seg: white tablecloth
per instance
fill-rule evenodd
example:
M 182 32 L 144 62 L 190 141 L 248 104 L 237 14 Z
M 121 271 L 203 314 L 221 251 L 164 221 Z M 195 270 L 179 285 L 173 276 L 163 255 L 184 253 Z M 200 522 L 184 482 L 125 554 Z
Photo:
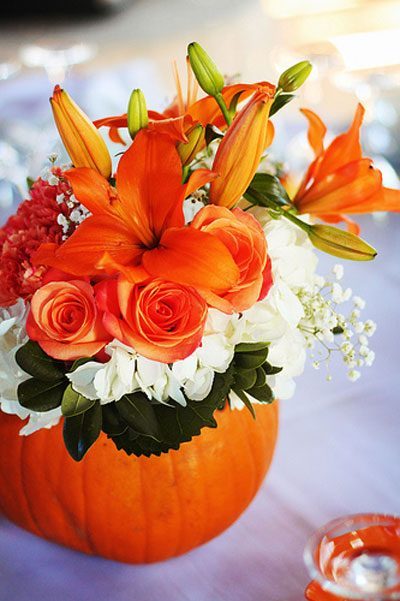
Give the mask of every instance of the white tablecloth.
M 269 475 L 254 502 L 238 522 L 216 540 L 182 557 L 160 564 L 145 566 L 129 566 L 83 555 L 46 542 L 19 529 L 5 520 L 0 520 L 0 601 L 133 601 L 300 601 L 307 577 L 302 561 L 302 551 L 306 540 L 316 527 L 341 514 L 369 511 L 395 513 L 400 511 L 400 446 L 399 425 L 400 409 L 399 384 L 400 218 L 394 217 L 388 225 L 373 224 L 371 218 L 364 222 L 363 235 L 381 250 L 374 264 L 346 264 L 346 272 L 353 288 L 368 300 L 367 313 L 379 323 L 373 346 L 377 352 L 377 361 L 356 384 L 351 384 L 338 374 L 330 384 L 324 381 L 323 373 L 309 369 L 299 381 L 296 397 L 282 404 L 282 423 L 277 453 Z M 322 258 L 320 272 L 331 267 L 333 260 Z

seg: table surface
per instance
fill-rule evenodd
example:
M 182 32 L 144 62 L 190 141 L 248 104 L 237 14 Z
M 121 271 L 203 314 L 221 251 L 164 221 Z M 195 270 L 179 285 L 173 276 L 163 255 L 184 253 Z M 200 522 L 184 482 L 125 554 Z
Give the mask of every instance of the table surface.
M 263 601 L 300 601 L 308 578 L 302 561 L 302 551 L 308 537 L 318 526 L 340 515 L 361 512 L 400 513 L 399 358 L 398 354 L 400 273 L 400 217 L 395 215 L 385 222 L 375 222 L 370 218 L 362 219 L 363 236 L 380 250 L 377 259 L 369 264 L 346 264 L 347 283 L 367 301 L 366 315 L 379 324 L 371 345 L 378 355 L 375 364 L 364 372 L 361 380 L 354 384 L 348 382 L 342 373 L 335 374 L 333 383 L 325 382 L 323 372 L 315 372 L 310 366 L 299 380 L 295 398 L 283 403 L 280 436 L 274 462 L 265 482 L 253 503 L 237 523 L 217 539 L 185 556 L 160 564 L 145 566 L 129 566 L 79 554 L 49 543 L 29 534 L 0 518 L 0 601 L 52 601 L 57 598 L 66 601 L 130 601 L 136 599 L 143 601 Z M 319 271 L 323 276 L 336 261 L 322 256 Z

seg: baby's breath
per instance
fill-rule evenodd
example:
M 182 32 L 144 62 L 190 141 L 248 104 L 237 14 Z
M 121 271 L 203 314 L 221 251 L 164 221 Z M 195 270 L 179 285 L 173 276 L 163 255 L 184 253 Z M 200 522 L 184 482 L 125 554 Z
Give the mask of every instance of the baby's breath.
M 369 338 L 375 333 L 376 325 L 372 320 L 361 321 L 361 312 L 365 307 L 365 301 L 358 296 L 353 296 L 351 288 L 344 288 L 339 282 L 343 277 L 344 271 L 342 265 L 335 265 L 332 270 L 333 280 L 316 276 L 312 287 L 299 289 L 298 297 L 303 306 L 304 316 L 298 325 L 305 338 L 306 345 L 310 352 L 314 369 L 320 369 L 322 363 L 326 364 L 328 382 L 332 379 L 330 372 L 330 361 L 333 352 L 339 352 L 346 367 L 349 380 L 356 381 L 361 375 L 358 368 L 372 365 L 376 354 L 369 348 Z M 347 305 L 347 312 L 342 312 L 342 305 Z

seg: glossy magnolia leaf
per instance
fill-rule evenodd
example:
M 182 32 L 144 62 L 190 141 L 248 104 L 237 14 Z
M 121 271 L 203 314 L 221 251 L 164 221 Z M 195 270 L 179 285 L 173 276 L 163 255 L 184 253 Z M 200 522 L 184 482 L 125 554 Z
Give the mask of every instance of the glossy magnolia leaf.
M 246 370 L 238 371 L 235 375 L 235 382 L 234 387 L 242 390 L 246 390 L 252 388 L 256 384 L 257 378 L 257 372 L 254 368 L 254 370 Z
M 266 349 L 268 349 L 269 343 L 259 342 L 261 343 L 241 343 L 235 346 L 235 353 L 243 353 L 259 351 Z
M 18 398 L 19 402 L 23 407 L 32 411 L 43 412 L 49 411 L 60 406 L 61 404 L 64 391 L 68 384 L 67 380 L 48 382 L 36 379 L 35 377 L 21 382 L 18 387 Z
M 82 414 L 93 406 L 97 401 L 89 399 L 77 392 L 72 388 L 72 384 L 69 384 L 65 390 L 63 396 L 61 406 L 62 414 L 66 417 L 70 417 Z
M 106 415 L 105 431 L 113 441 L 118 449 L 122 449 L 128 454 L 143 455 L 148 456 L 153 455 L 159 455 L 172 449 L 178 449 L 183 442 L 188 442 L 195 436 L 199 435 L 203 427 L 211 427 L 215 428 L 217 424 L 214 417 L 215 411 L 222 408 L 226 402 L 227 396 L 233 384 L 233 369 L 232 364 L 224 374 L 215 374 L 212 390 L 203 401 L 192 401 L 187 398 L 187 406 L 183 407 L 171 401 L 171 405 L 156 404 L 152 405 L 161 433 L 160 442 L 148 436 L 140 435 L 126 423 L 119 408 L 121 400 L 113 404 L 116 408 L 111 410 L 111 406 L 104 406 L 103 411 Z M 121 434 L 114 434 L 120 430 Z
M 270 117 L 277 113 L 277 112 L 292 100 L 295 98 L 295 94 L 279 94 L 274 100 L 271 107 L 269 115 Z
M 254 384 L 254 387 L 259 387 L 264 385 L 266 381 L 266 373 L 263 368 L 263 366 L 256 369 L 256 380 Z M 275 369 L 281 370 L 281 368 L 272 368 Z M 264 365 L 270 365 L 266 363 L 265 363 Z
M 266 375 L 275 375 L 281 372 L 282 371 L 282 367 L 277 367 L 273 366 L 268 363 L 265 363 L 262 367 Z
M 274 400 L 274 396 L 271 388 L 266 384 L 262 386 L 258 387 L 254 387 L 246 391 L 250 396 L 261 402 L 269 403 Z
M 265 173 L 256 173 L 245 195 L 245 196 L 251 203 L 271 208 L 271 201 L 280 206 L 293 206 L 291 201 L 285 189 L 281 183 L 278 177 Z
M 129 395 L 125 395 L 115 404 L 118 412 L 122 418 L 132 430 L 141 435 L 152 438 L 158 442 L 162 440 L 160 426 L 153 406 L 145 394 L 139 392 Z
M 103 430 L 109 437 L 120 436 L 127 432 L 129 426 L 124 422 L 120 416 L 116 407 L 116 403 L 114 402 L 112 403 L 108 403 L 102 406 L 103 422 Z
M 65 418 L 64 423 L 63 433 L 65 445 L 72 458 L 76 461 L 81 461 L 86 453 L 99 437 L 102 427 L 102 411 L 100 403 L 96 402 L 91 408 L 84 413 L 71 417 Z
M 40 380 L 51 382 L 62 380 L 65 376 L 65 370 L 63 361 L 58 361 L 48 356 L 36 342 L 30 340 L 16 352 L 16 360 L 21 369 L 30 375 Z
M 268 348 L 264 348 L 266 349 L 261 349 L 254 352 L 236 353 L 235 356 L 234 362 L 236 370 L 252 370 L 262 366 L 265 361 L 268 354 Z

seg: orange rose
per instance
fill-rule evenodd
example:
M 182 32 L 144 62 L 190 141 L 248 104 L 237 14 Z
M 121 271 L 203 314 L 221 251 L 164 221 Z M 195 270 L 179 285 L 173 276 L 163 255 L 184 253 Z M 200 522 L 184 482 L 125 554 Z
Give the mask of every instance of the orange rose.
M 102 316 L 95 303 L 94 290 L 88 282 L 79 280 L 59 281 L 50 282 L 41 287 L 34 295 L 31 302 L 31 310 L 27 322 L 27 332 L 30 339 L 37 341 L 43 350 L 51 357 L 62 360 L 73 360 L 83 357 L 91 357 L 101 350 L 111 338 L 102 324 Z
M 161 279 L 148 280 L 135 285 L 121 278 L 119 281 L 111 280 L 99 284 L 96 298 L 99 306 L 104 312 L 104 324 L 108 332 L 114 337 L 133 348 L 142 355 L 153 360 L 169 363 L 186 358 L 200 345 L 207 316 L 207 305 L 194 288 Z M 115 298 L 115 291 L 117 291 L 119 307 L 114 311 L 110 311 L 111 304 L 107 298 Z
M 232 211 L 226 208 L 209 205 L 200 210 L 190 225 L 219 238 L 229 250 L 239 270 L 240 274 L 238 283 L 227 292 L 219 297 L 207 291 L 202 291 L 202 295 L 211 304 L 224 312 L 241 311 L 248 309 L 257 301 L 266 296 L 272 284 L 271 265 L 267 255 L 267 248 L 265 235 L 258 221 L 251 215 L 237 208 Z

